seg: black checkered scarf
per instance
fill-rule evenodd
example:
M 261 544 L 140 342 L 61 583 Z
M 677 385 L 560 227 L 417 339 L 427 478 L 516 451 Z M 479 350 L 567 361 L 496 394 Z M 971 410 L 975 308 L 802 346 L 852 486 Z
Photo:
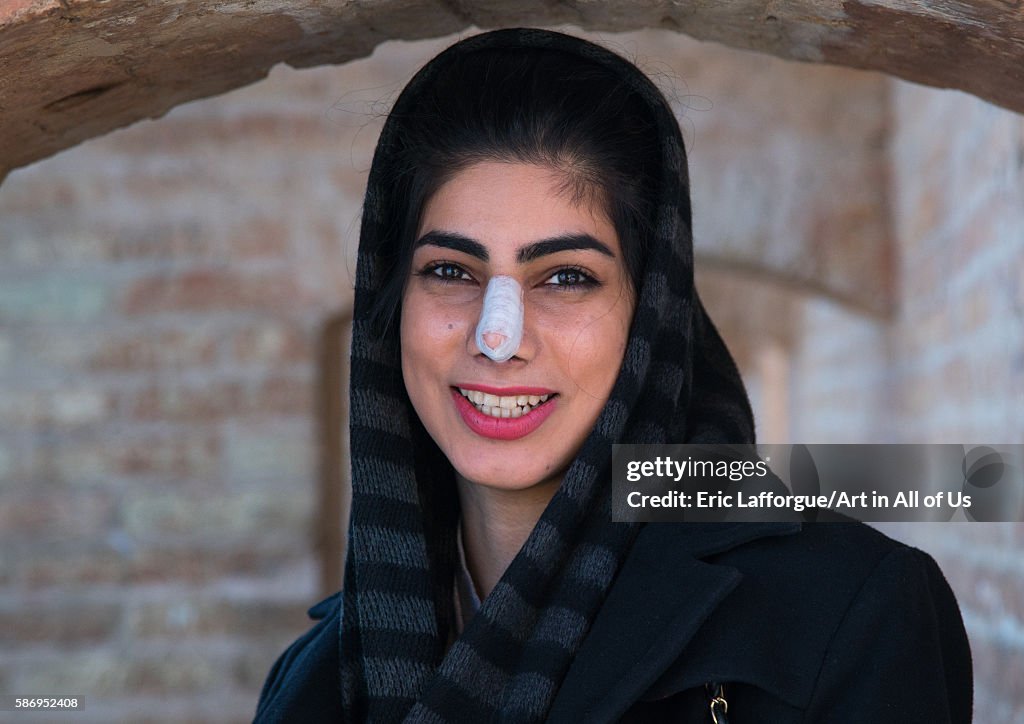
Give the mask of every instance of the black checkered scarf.
M 340 634 L 343 703 L 346 720 L 354 722 L 542 722 L 639 529 L 610 521 L 610 471 L 612 443 L 753 442 L 753 423 L 749 403 L 735 365 L 698 299 L 694 286 L 690 203 L 686 157 L 678 123 L 662 94 L 642 72 L 618 55 L 579 38 L 537 29 L 507 29 L 477 35 L 448 48 L 419 71 L 399 97 L 381 135 L 369 175 L 360 238 L 352 338 L 351 399 L 352 502 Z M 404 213 L 403 201 L 388 182 L 396 131 L 393 119 L 414 109 L 418 93 L 452 57 L 491 48 L 531 49 L 540 47 L 576 54 L 613 69 L 651 106 L 660 131 L 663 174 L 652 242 L 637 294 L 637 305 L 621 369 L 606 406 L 524 546 L 450 649 L 458 508 L 451 465 L 428 436 L 409 402 L 402 380 L 397 330 L 381 337 L 370 322 L 391 250 L 382 248 L 391 224 Z

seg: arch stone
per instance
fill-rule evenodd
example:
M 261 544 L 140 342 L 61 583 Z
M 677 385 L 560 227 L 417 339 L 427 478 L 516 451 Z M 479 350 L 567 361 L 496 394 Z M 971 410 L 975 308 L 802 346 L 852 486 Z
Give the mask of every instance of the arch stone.
M 159 117 L 179 103 L 224 92 L 261 79 L 277 62 L 302 67 L 343 62 L 367 55 L 383 40 L 437 37 L 475 26 L 574 24 L 587 30 L 614 31 L 654 27 L 667 28 L 701 39 L 787 58 L 877 70 L 933 86 L 958 88 L 1018 112 L 1024 111 L 1024 24 L 1018 4 L 982 0 L 943 0 L 927 3 L 914 0 L 738 0 L 734 2 L 653 0 L 564 2 L 551 0 L 465 2 L 461 0 L 363 0 L 329 4 L 316 0 L 176 0 L 154 3 L 143 0 L 4 0 L 0 10 L 0 181 L 9 171 L 139 119 Z

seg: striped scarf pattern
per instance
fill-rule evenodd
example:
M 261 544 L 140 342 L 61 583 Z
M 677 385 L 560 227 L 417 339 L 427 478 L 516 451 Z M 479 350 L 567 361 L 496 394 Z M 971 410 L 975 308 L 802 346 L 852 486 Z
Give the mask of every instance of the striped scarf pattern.
M 678 123 L 660 91 L 632 64 L 608 50 L 568 35 L 536 29 L 507 29 L 476 35 L 449 48 L 421 69 L 402 92 L 383 130 L 370 171 L 361 227 L 353 324 L 350 415 L 353 490 L 340 632 L 343 708 L 348 722 L 543 722 L 576 651 L 586 635 L 640 527 L 610 521 L 610 476 L 612 443 L 713 442 L 753 441 L 753 422 L 746 394 L 734 363 L 703 308 L 694 288 L 690 201 L 685 150 Z M 420 90 L 454 57 L 490 48 L 530 49 L 542 47 L 573 53 L 614 70 L 651 106 L 661 137 L 662 177 L 652 239 L 621 371 L 606 406 L 532 533 L 482 607 L 450 648 L 458 507 L 452 468 L 418 420 L 403 386 L 397 330 L 383 338 L 372 331 L 371 314 L 393 254 L 383 243 L 394 221 L 404 213 L 403 201 L 386 181 L 397 130 L 392 118 L 410 115 Z

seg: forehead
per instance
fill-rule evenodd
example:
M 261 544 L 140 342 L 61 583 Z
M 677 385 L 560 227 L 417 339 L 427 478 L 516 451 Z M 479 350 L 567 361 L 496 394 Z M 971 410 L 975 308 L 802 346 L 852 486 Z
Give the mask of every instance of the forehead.
M 565 188 L 565 178 L 561 172 L 546 166 L 522 163 L 488 162 L 475 163 L 460 171 L 439 188 L 425 206 L 417 236 L 432 230 L 456 232 L 477 240 L 497 252 L 506 247 L 511 251 L 524 244 L 539 239 L 568 234 L 589 234 L 604 242 L 619 256 L 619 239 L 605 209 L 587 193 L 580 202 L 575 202 L 570 191 Z

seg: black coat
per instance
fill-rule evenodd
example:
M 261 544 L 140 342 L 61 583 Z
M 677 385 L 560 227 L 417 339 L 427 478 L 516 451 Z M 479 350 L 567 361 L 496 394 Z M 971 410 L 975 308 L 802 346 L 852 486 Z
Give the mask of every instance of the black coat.
M 746 524 L 649 524 L 642 530 L 565 678 L 549 714 L 550 722 L 711 722 L 706 682 L 723 682 L 730 723 L 784 724 L 789 722 L 962 723 L 972 720 L 972 670 L 967 638 L 954 596 L 934 561 L 923 552 L 894 541 L 864 525 L 852 523 Z M 320 622 L 286 651 L 271 670 L 260 699 L 257 721 L 338 721 L 340 596 L 336 595 L 309 610 Z

